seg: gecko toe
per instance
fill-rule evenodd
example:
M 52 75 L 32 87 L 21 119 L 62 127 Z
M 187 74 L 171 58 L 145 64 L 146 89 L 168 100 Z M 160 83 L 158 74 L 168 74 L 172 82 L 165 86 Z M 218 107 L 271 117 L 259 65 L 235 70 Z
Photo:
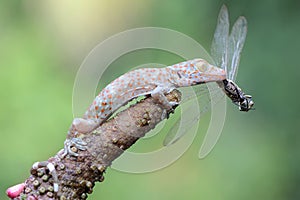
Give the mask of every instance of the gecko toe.
M 88 144 L 81 139 L 79 138 L 74 138 L 71 140 L 74 145 L 78 145 L 85 146 Z
M 75 153 L 73 148 L 72 150 L 72 147 L 76 147 L 75 148 L 80 150 L 83 151 L 87 150 L 87 143 L 85 142 L 80 138 L 71 138 L 73 139 L 68 139 L 65 141 L 64 154 L 64 155 L 68 155 L 67 154 L 71 156 L 78 157 L 79 154 L 76 151 Z
M 170 101 L 172 102 L 169 102 L 169 105 L 174 108 L 175 107 L 179 105 L 179 103 L 174 101 Z

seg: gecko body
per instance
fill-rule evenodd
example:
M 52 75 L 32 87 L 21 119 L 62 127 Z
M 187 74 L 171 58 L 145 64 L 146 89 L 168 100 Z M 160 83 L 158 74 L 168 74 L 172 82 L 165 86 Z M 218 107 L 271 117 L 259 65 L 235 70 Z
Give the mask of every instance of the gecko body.
M 95 129 L 108 119 L 114 112 L 131 100 L 140 96 L 150 95 L 162 104 L 165 108 L 169 109 L 178 104 L 177 102 L 169 102 L 164 94 L 167 94 L 176 88 L 190 86 L 210 82 L 218 82 L 226 79 L 226 72 L 222 69 L 214 66 L 202 59 L 194 59 L 163 68 L 144 68 L 131 71 L 119 77 L 104 88 L 95 98 L 93 102 L 89 107 L 82 118 L 75 118 L 72 123 L 76 134 L 80 133 L 85 134 Z M 81 150 L 86 150 L 86 143 L 80 138 L 72 137 L 65 141 L 63 157 L 68 154 L 72 156 L 77 156 L 79 155 L 70 149 L 73 146 Z M 44 167 L 48 168 L 54 180 L 54 193 L 59 191 L 57 173 L 53 164 L 46 161 L 44 162 L 36 162 L 32 167 L 33 171 L 39 168 Z M 17 185 L 8 189 L 7 193 L 9 197 L 18 196 L 24 188 L 23 185 Z
M 219 81 L 226 79 L 226 72 L 222 69 L 212 65 L 202 59 L 194 59 L 191 60 L 172 65 L 164 68 L 146 68 L 134 70 L 127 73 L 114 80 L 101 91 L 91 104 L 82 118 L 75 118 L 72 124 L 75 128 L 76 132 L 81 133 L 87 133 L 95 129 L 108 119 L 116 110 L 133 99 L 145 95 L 150 95 L 156 99 L 166 107 L 164 108 L 170 108 L 178 103 L 176 102 L 168 102 L 165 95 L 176 88 L 190 86 L 203 83 Z M 65 154 L 69 153 L 72 155 L 76 156 L 78 155 L 70 150 L 70 146 L 74 145 L 83 151 L 85 143 L 80 138 L 74 138 L 69 140 L 67 140 L 65 144 Z
M 133 99 L 145 95 L 150 95 L 162 102 L 165 107 L 173 106 L 174 103 L 166 102 L 164 94 L 171 92 L 175 88 L 188 86 L 215 81 L 221 81 L 227 78 L 224 70 L 209 64 L 208 62 L 202 59 L 194 59 L 163 68 L 144 68 L 131 71 L 123 75 L 116 79 L 104 88 L 94 100 L 82 118 L 75 119 L 75 123 L 73 122 L 78 132 L 85 133 L 95 129 L 111 116 L 116 110 Z

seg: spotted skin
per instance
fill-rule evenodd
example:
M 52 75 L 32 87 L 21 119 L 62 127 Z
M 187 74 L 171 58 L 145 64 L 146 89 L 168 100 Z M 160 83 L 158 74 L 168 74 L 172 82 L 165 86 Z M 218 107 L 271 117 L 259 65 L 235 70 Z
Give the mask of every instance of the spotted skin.
M 187 61 L 164 68 L 147 68 L 131 71 L 119 77 L 102 90 L 94 100 L 92 105 L 88 109 L 84 115 L 84 119 L 89 119 L 94 121 L 98 125 L 105 121 L 113 112 L 129 101 L 139 96 L 150 94 L 158 87 L 165 88 L 167 92 L 171 92 L 174 88 L 193 85 L 206 82 L 223 80 L 226 78 L 226 74 L 221 68 L 206 66 L 210 64 L 201 59 L 195 59 L 193 60 Z M 197 65 L 202 68 L 197 68 Z
M 94 100 L 82 118 L 76 118 L 73 122 L 73 126 L 77 132 L 86 133 L 95 129 L 104 122 L 119 108 L 133 99 L 145 95 L 150 95 L 159 101 L 167 108 L 169 108 L 178 103 L 175 102 L 168 102 L 165 95 L 174 89 L 180 87 L 190 86 L 203 83 L 219 81 L 226 79 L 226 72 L 222 69 L 209 64 L 208 62 L 202 59 L 194 59 L 163 68 L 144 68 L 131 71 L 119 77 L 104 88 Z M 71 153 L 70 148 L 71 144 L 77 146 L 77 142 L 72 142 L 72 139 L 65 142 L 65 154 Z

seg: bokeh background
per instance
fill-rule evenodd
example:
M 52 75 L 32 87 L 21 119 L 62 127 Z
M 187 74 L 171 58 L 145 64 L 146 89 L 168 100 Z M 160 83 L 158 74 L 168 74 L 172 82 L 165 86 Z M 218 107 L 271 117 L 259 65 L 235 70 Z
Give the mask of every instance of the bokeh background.
M 0 128 L 1 135 L 0 144 L 0 199 L 7 199 L 5 193 L 6 188 L 22 181 L 29 176 L 29 168 L 36 160 L 45 160 L 62 148 L 67 130 L 73 118 L 72 109 L 72 93 L 74 80 L 78 69 L 86 55 L 99 43 L 114 34 L 136 27 L 155 26 L 169 28 L 187 34 L 209 49 L 216 23 L 217 15 L 222 4 L 226 3 L 229 9 L 231 22 L 241 15 L 246 16 L 249 28 L 237 80 L 238 84 L 254 97 L 256 110 L 248 113 L 240 113 L 229 101 L 227 117 L 222 136 L 211 154 L 203 160 L 199 160 L 197 156 L 203 135 L 200 134 L 186 153 L 172 165 L 156 172 L 144 174 L 129 174 L 109 169 L 106 175 L 106 180 L 102 183 L 98 183 L 89 199 L 212 199 L 216 200 L 251 199 L 300 199 L 300 158 L 299 153 L 300 147 L 299 125 L 300 121 L 299 90 L 300 14 L 300 2 L 295 0 L 262 0 L 258 1 L 236 0 L 227 1 L 211 0 L 172 0 L 166 1 L 150 0 L 140 1 L 136 0 L 120 1 L 99 0 L 81 1 L 66 0 L 62 1 L 54 0 L 35 1 L 31 0 L 18 1 L 14 0 L 7 1 L 1 0 L 0 9 Z M 159 52 L 144 51 L 145 62 L 174 63 L 179 59 Z M 122 70 L 109 70 L 102 83 L 104 85 L 123 73 Z M 134 63 L 138 57 L 140 62 L 144 61 L 138 53 L 130 58 L 126 65 Z M 115 62 L 120 66 L 123 62 Z M 137 143 L 142 148 L 143 144 Z

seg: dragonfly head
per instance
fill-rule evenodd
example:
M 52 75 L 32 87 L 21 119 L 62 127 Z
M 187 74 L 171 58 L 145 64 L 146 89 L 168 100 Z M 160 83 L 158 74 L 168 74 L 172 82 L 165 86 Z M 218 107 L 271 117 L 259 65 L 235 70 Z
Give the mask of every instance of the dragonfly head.
M 240 103 L 239 102 L 239 107 L 240 111 L 248 112 L 248 111 L 253 109 L 254 101 L 252 100 L 252 96 L 250 95 L 244 95 L 244 97 Z
M 194 64 L 197 72 L 201 75 L 200 76 L 199 78 L 203 81 L 201 82 L 208 82 L 221 81 L 225 79 L 226 79 L 226 72 L 222 69 L 213 65 L 209 64 L 206 60 L 200 59 L 196 59 Z

